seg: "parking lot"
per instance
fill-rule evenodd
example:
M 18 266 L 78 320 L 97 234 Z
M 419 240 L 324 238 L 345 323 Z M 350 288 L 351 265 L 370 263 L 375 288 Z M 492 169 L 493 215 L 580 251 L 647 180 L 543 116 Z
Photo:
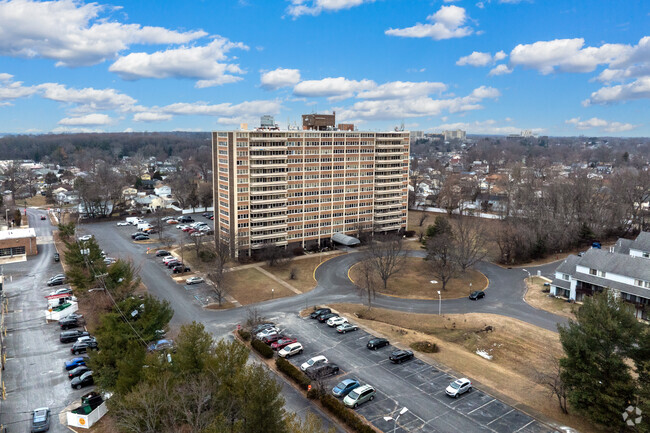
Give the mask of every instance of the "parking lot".
M 444 389 L 459 376 L 447 373 L 418 358 L 399 364 L 390 363 L 388 357 L 395 348 L 391 345 L 375 351 L 368 350 L 365 345 L 372 336 L 362 329 L 344 334 L 337 333 L 336 329 L 314 320 L 295 317 L 285 317 L 280 324 L 285 334 L 298 338 L 304 347 L 304 353 L 289 359 L 297 366 L 315 355 L 323 355 L 341 368 L 339 375 L 325 379 L 328 391 L 341 380 L 347 378 L 354 378 L 371 385 L 377 390 L 376 398 L 359 406 L 356 411 L 382 431 L 391 432 L 394 427 L 393 421 L 384 421 L 385 416 L 396 417 L 405 405 L 409 411 L 400 416 L 396 430 L 400 432 L 448 432 L 452 431 L 481 432 L 515 432 L 530 433 L 553 432 L 553 430 L 525 414 L 511 407 L 476 388 L 456 399 L 448 397 Z

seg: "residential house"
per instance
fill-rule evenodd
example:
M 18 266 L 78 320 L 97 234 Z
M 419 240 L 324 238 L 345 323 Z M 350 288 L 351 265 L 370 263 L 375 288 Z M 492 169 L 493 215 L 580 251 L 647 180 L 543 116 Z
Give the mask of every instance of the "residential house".
M 166 197 L 170 195 L 171 195 L 171 187 L 170 187 L 166 185 L 160 185 L 154 188 L 154 194 L 157 196 L 162 197 Z

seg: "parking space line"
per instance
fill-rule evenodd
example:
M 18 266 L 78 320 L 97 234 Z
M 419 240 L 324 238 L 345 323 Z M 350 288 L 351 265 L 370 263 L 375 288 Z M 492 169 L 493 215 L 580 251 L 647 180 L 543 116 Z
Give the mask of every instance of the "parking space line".
M 527 427 L 528 426 L 536 421 L 537 420 L 533 419 L 531 421 L 515 431 L 515 433 L 520 431 Z
M 505 413 L 498 417 L 486 424 L 487 425 L 489 425 L 494 422 L 507 415 L 515 410 L 513 407 L 511 410 Z
M 493 398 L 493 399 L 479 407 L 467 413 L 469 414 L 466 415 L 469 415 L 478 410 L 488 405 L 496 400 L 496 399 Z

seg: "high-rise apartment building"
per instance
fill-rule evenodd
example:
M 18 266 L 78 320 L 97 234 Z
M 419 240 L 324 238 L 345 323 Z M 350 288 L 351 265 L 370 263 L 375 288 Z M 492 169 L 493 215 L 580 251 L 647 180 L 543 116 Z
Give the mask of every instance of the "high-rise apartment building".
M 247 256 L 269 244 L 291 248 L 298 246 L 328 245 L 334 233 L 354 234 L 361 230 L 383 232 L 405 230 L 407 225 L 407 206 L 410 132 L 382 132 L 298 130 L 280 131 L 258 130 L 212 132 L 215 217 L 215 235 L 223 242 L 229 242 L 232 256 Z

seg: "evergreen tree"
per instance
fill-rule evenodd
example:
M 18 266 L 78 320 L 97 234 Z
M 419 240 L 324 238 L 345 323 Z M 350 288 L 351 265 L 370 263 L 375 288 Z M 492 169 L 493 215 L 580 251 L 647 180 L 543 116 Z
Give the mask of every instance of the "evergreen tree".
M 448 219 L 444 216 L 439 215 L 436 218 L 433 225 L 428 226 L 426 231 L 426 235 L 429 239 L 439 235 L 446 234 L 452 235 L 453 231 L 451 225 Z

